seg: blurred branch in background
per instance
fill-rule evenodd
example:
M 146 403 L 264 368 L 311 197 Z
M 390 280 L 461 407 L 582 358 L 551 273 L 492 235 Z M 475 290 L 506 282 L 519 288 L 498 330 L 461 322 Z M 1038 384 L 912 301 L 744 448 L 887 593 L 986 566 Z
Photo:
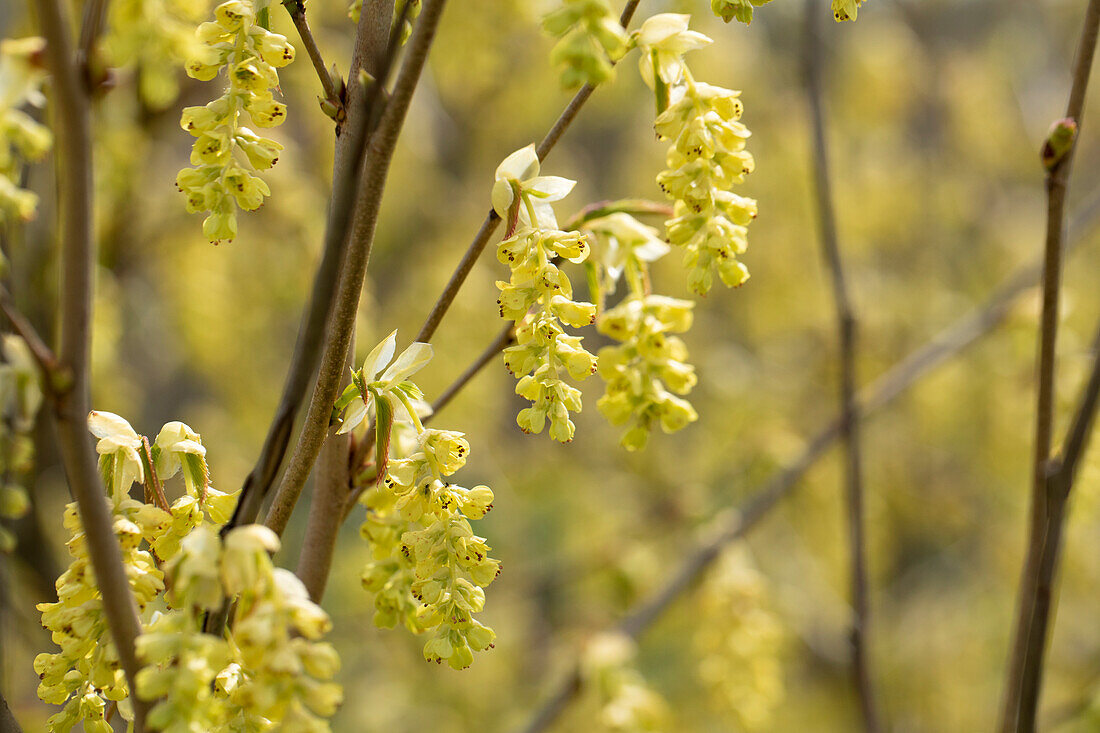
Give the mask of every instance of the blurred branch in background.
M 873 733 L 880 731 L 867 646 L 870 624 L 859 406 L 855 397 L 857 377 L 856 353 L 858 325 L 851 300 L 837 236 L 835 209 L 829 171 L 829 158 L 824 119 L 822 70 L 825 64 L 821 34 L 822 15 L 817 0 L 806 0 L 804 68 L 806 89 L 810 111 L 815 198 L 823 259 L 830 278 L 836 314 L 840 372 L 839 394 L 841 407 L 840 436 L 845 448 L 844 479 L 848 529 L 850 598 L 852 614 L 849 640 L 853 683 L 861 711 L 864 730 Z
M 76 62 L 79 70 L 85 76 L 84 81 L 90 91 L 95 85 L 91 65 L 95 52 L 96 45 L 105 24 L 109 2 L 105 0 L 88 0 L 84 4 L 84 9 L 77 50 Z
M 1050 604 L 1049 577 L 1043 589 L 1044 563 L 1054 563 L 1066 502 L 1052 495 L 1050 463 L 1054 416 L 1055 362 L 1062 274 L 1063 224 L 1068 178 L 1075 150 L 1100 24 L 1100 0 L 1090 0 L 1079 39 L 1065 119 L 1056 123 L 1043 150 L 1043 162 L 1047 169 L 1047 216 L 1043 278 L 1043 301 L 1038 351 L 1037 403 L 1031 503 L 1027 552 L 1017 600 L 1017 615 L 1003 699 L 1000 729 L 1003 733 L 1034 730 L 1039 697 Z
M 1054 597 L 1053 587 L 1059 564 L 1066 521 L 1066 512 L 1069 496 L 1093 428 L 1100 391 L 1100 327 L 1093 343 L 1093 366 L 1059 456 L 1051 460 L 1044 488 L 1047 514 L 1037 572 L 1033 614 L 1022 681 L 1023 694 L 1019 726 L 1020 730 L 1033 730 L 1035 726 L 1052 602 Z
M 63 388 L 63 384 L 66 379 L 64 372 L 60 370 L 56 356 L 35 329 L 28 319 L 16 307 L 6 288 L 0 288 L 0 308 L 14 330 L 26 343 L 30 352 L 42 374 L 43 382 L 47 390 Z
M 691 589 L 727 545 L 743 537 L 794 489 L 809 470 L 842 435 L 842 418 L 838 417 L 812 438 L 799 456 L 777 475 L 736 513 L 727 527 L 697 548 L 679 570 L 661 589 L 618 624 L 619 631 L 635 639 L 647 630 L 678 598 Z M 868 416 L 885 406 L 912 385 L 999 325 L 1008 315 L 1017 299 L 1036 285 L 1042 270 L 1042 263 L 1034 263 L 1019 270 L 1009 277 L 985 304 L 957 320 L 893 367 L 860 393 L 857 407 L 861 415 Z M 579 665 L 575 664 L 523 729 L 522 733 L 538 733 L 548 729 L 581 690 L 582 680 Z M 1069 226 L 1071 235 L 1079 235 L 1092 224 L 1100 213 L 1100 194 L 1096 194 Z M 1066 245 L 1067 254 L 1073 245 Z
M 5 698 L 0 693 L 0 733 L 22 733 L 22 729 L 14 718 L 12 714 Z

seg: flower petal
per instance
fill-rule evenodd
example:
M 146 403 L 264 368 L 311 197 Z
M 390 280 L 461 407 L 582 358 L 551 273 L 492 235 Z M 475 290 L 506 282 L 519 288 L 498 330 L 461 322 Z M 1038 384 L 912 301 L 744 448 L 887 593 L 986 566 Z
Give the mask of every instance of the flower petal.
M 396 336 L 397 330 L 395 329 L 367 355 L 363 367 L 363 377 L 366 382 L 374 381 L 378 374 L 392 359 L 396 349 Z
M 646 262 L 653 262 L 662 257 L 669 252 L 671 248 L 669 244 L 659 239 L 651 239 L 634 248 L 634 253 L 637 258 Z
M 526 207 L 521 207 L 519 211 L 520 215 L 520 222 L 538 229 L 547 229 L 554 230 L 558 229 L 558 225 L 554 211 L 550 204 L 544 200 L 536 198 L 530 200 L 535 213 L 536 221 L 532 223 Z
M 642 46 L 655 46 L 680 33 L 687 31 L 689 25 L 690 15 L 669 13 L 663 13 L 652 16 L 643 23 L 638 33 L 638 44 Z
M 103 439 L 110 438 L 122 444 L 140 442 L 140 438 L 128 422 L 117 414 L 99 411 L 91 411 L 88 416 L 87 422 L 90 432 L 98 438 Z
M 570 193 L 576 185 L 576 181 L 557 176 L 540 176 L 525 182 L 524 188 L 534 195 L 546 201 L 556 201 L 560 200 Z
M 538 175 L 540 163 L 533 143 L 511 154 L 498 166 L 495 176 L 497 180 L 514 180 L 523 181 Z
M 513 188 L 510 181 L 503 179 L 498 179 L 494 184 L 492 190 L 491 199 L 493 208 L 502 220 L 507 220 L 509 211 L 515 197 Z
M 349 432 L 362 423 L 368 412 L 367 404 L 360 398 L 356 398 L 347 408 L 340 428 L 336 434 L 344 434 Z
M 420 342 L 415 342 L 408 347 L 381 376 L 380 380 L 388 385 L 399 383 L 425 366 L 431 359 L 434 353 L 431 344 Z

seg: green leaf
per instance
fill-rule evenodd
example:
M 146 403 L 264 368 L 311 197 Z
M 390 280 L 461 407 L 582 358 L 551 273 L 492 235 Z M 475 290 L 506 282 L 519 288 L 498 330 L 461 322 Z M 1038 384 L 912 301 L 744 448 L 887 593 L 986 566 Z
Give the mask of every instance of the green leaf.
M 651 61 L 653 66 L 654 84 L 654 89 L 656 100 L 657 114 L 658 116 L 668 109 L 669 103 L 669 88 L 660 75 L 660 67 L 657 50 L 651 51 Z
M 386 474 L 393 421 L 394 407 L 389 396 L 383 396 L 372 392 L 375 400 L 376 417 L 375 428 L 375 465 L 377 473 L 376 483 L 380 483 Z
M 396 385 L 395 389 L 399 390 L 412 399 L 423 399 L 424 394 L 420 388 L 416 384 L 407 380 Z
M 181 455 L 183 472 L 186 482 L 192 486 L 195 491 L 200 502 L 205 499 L 206 490 L 209 485 L 209 471 L 206 461 L 202 456 L 191 453 L 186 453 Z
M 358 381 L 353 374 L 353 383 L 348 385 L 335 403 L 330 421 L 330 423 L 334 423 L 338 419 L 339 415 L 354 399 L 362 395 Z

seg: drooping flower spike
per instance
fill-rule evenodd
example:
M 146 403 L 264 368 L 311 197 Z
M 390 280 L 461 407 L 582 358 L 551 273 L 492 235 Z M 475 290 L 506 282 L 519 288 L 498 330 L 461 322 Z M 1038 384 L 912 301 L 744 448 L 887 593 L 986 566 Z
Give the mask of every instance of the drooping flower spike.
M 46 104 L 41 88 L 46 76 L 43 57 L 45 42 L 40 36 L 0 41 L 0 226 L 10 221 L 28 221 L 34 218 L 37 208 L 38 196 L 20 186 L 22 161 L 39 161 L 52 146 L 53 138 L 49 128 L 35 120 L 22 109 L 26 104 L 41 108 Z
M 543 20 L 543 27 L 550 34 L 561 38 L 551 53 L 551 61 L 561 69 L 561 80 L 563 88 L 570 89 L 586 84 L 597 85 L 612 80 L 614 75 L 614 65 L 626 51 L 628 46 L 627 36 L 608 0 L 564 0 L 561 8 L 548 14 Z
M 596 371 L 596 357 L 583 348 L 581 337 L 567 335 L 562 324 L 580 327 L 593 323 L 597 310 L 593 303 L 574 301 L 572 285 L 566 273 L 557 266 L 558 259 L 581 264 L 591 253 L 586 235 L 560 230 L 550 202 L 561 200 L 572 190 L 576 182 L 558 176 L 540 176 L 540 164 L 533 144 L 511 153 L 497 168 L 492 194 L 493 209 L 508 223 L 507 235 L 497 248 L 498 260 L 512 270 L 509 282 L 497 281 L 500 292 L 498 304 L 501 317 L 516 322 L 516 344 L 504 350 L 505 366 L 520 380 L 515 391 L 534 403 L 520 412 L 516 421 L 525 432 L 540 433 L 549 421 L 551 438 L 563 442 L 571 441 L 576 430 L 569 413 L 581 410 L 581 392 L 564 381 L 563 374 L 580 381 Z
M 425 658 L 462 670 L 473 661 L 473 653 L 491 647 L 496 633 L 473 618 L 484 606 L 484 589 L 499 574 L 500 562 L 489 557 L 489 544 L 474 534 L 469 521 L 480 519 L 491 509 L 494 496 L 488 486 L 461 487 L 447 479 L 465 465 L 471 447 L 462 433 L 424 427 L 420 419 L 423 392 L 409 378 L 426 365 L 433 354 L 429 343 L 413 343 L 395 359 L 396 330 L 373 348 L 334 408 L 334 417 L 344 413 L 340 432 L 351 432 L 374 412 L 374 467 L 354 479 L 365 489 L 360 499 L 368 511 L 360 533 L 370 544 L 372 559 L 361 575 L 364 588 L 375 595 L 375 624 L 391 628 L 399 621 L 416 634 L 434 632 L 424 647 Z
M 228 0 L 215 7 L 215 21 L 201 24 L 198 30 L 201 45 L 196 56 L 187 63 L 187 75 L 203 81 L 211 81 L 225 68 L 228 85 L 223 95 L 206 105 L 184 108 L 180 126 L 195 138 L 191 156 L 192 168 L 185 168 L 177 176 L 177 188 L 187 196 L 187 211 L 192 212 L 210 212 L 203 223 L 203 231 L 212 242 L 231 241 L 237 235 L 237 209 L 256 210 L 271 192 L 267 184 L 253 173 L 274 166 L 282 146 L 275 141 L 259 135 L 244 125 L 242 113 L 247 113 L 253 124 L 262 128 L 279 126 L 286 118 L 286 106 L 275 99 L 273 92 L 279 85 L 278 69 L 294 60 L 295 50 L 285 37 L 267 30 L 257 22 L 256 9 L 252 0 Z
M 711 0 L 712 11 L 726 23 L 736 20 L 747 25 L 752 22 L 754 8 L 766 4 L 772 0 Z
M 684 53 L 710 43 L 706 36 L 687 30 L 689 15 L 661 14 L 647 20 L 635 37 L 639 46 L 652 60 L 641 65 L 643 77 L 656 93 L 659 113 L 654 126 L 660 138 L 671 141 L 666 160 L 667 168 L 656 178 L 662 191 L 674 202 L 674 216 L 666 222 L 667 240 L 682 251 L 690 288 L 703 296 L 712 288 L 715 273 L 730 288 L 748 280 L 748 271 L 738 258 L 747 249 L 747 227 L 757 214 L 756 201 L 733 193 L 731 189 L 755 169 L 754 157 L 745 149 L 750 132 L 739 120 L 743 110 L 739 92 L 695 81 L 682 57 Z

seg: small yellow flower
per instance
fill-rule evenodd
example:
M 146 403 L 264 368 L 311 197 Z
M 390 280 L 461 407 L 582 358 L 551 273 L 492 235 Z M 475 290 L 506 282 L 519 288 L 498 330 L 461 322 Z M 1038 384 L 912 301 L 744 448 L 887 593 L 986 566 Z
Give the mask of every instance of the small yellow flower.
M 665 84 L 671 86 L 679 82 L 685 71 L 683 56 L 687 52 L 705 47 L 714 41 L 700 33 L 689 30 L 690 15 L 663 13 L 648 18 L 634 35 L 635 42 L 642 52 L 640 68 L 643 79 L 649 87 L 654 88 L 656 83 L 655 73 Z

